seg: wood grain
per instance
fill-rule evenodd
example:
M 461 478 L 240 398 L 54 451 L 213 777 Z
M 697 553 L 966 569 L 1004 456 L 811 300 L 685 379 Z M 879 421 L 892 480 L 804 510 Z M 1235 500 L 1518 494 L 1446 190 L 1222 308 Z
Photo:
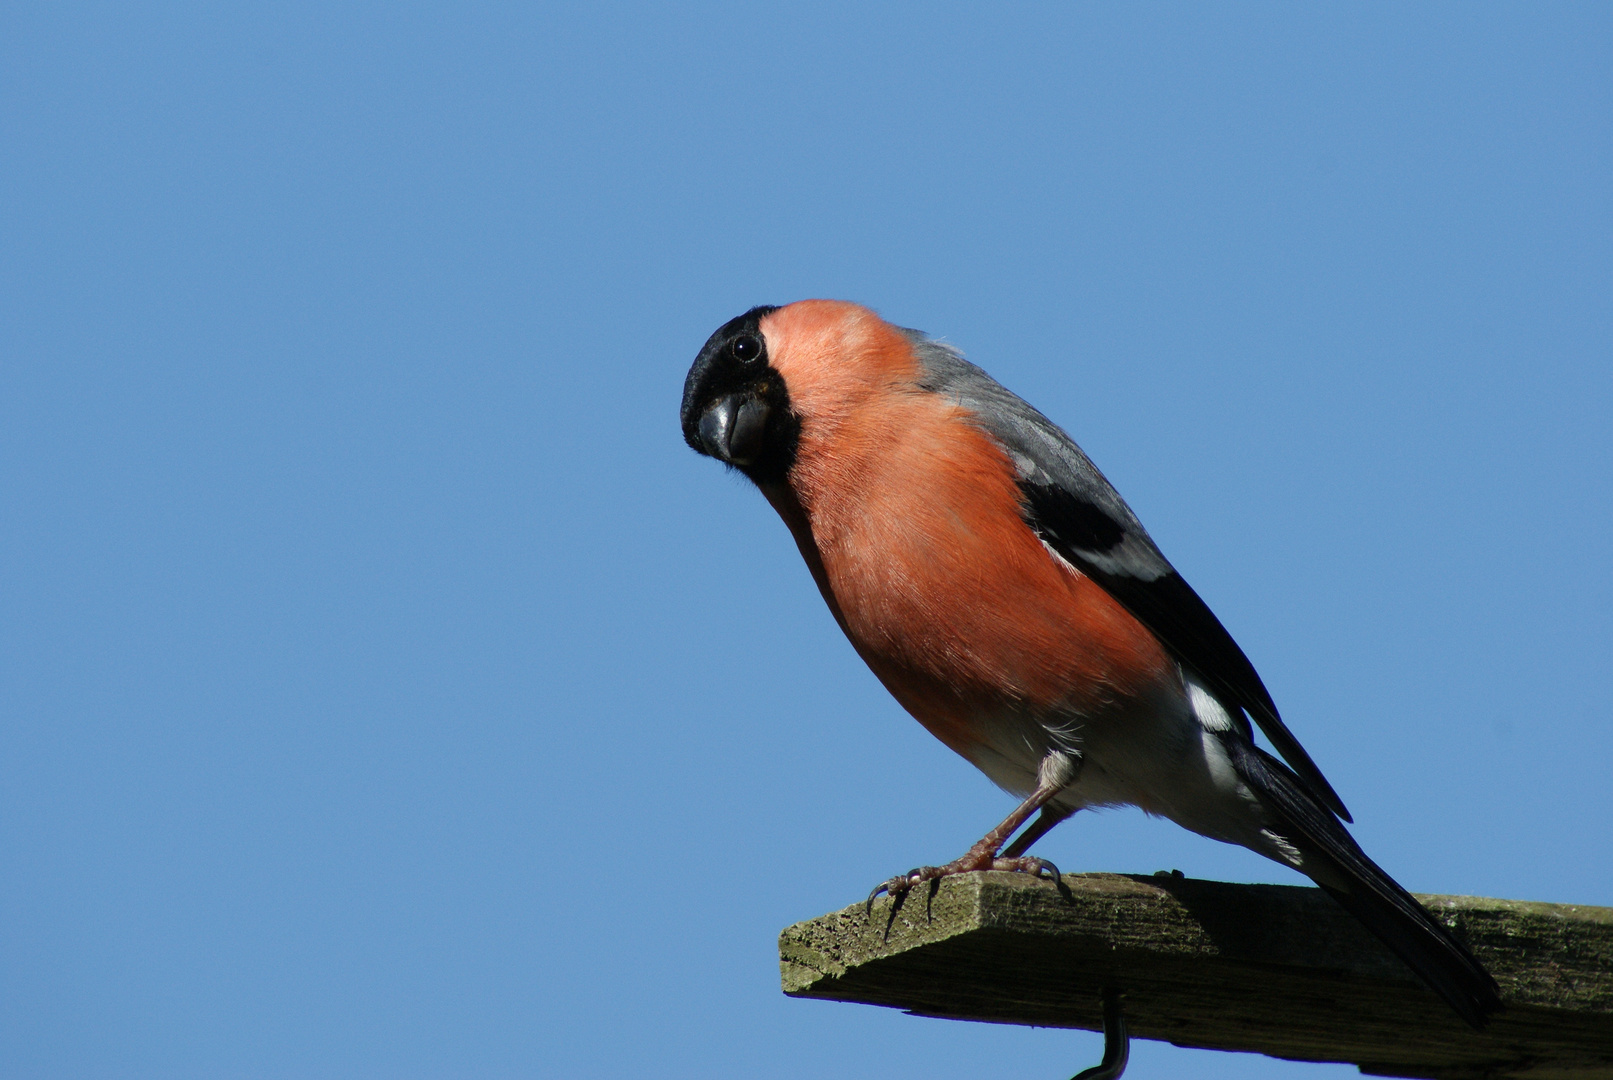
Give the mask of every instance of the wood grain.
M 1230 884 L 1169 876 L 1065 875 L 1066 892 L 1017 874 L 979 873 L 946 879 L 928 905 L 922 888 L 899 907 L 883 897 L 866 916 L 861 904 L 784 929 L 779 944 L 783 989 L 789 995 L 891 1006 L 929 1017 L 1100 1030 L 1100 993 L 1106 986 L 1121 990 L 1132 1035 L 1190 1047 L 1255 1052 L 1292 1060 L 1354 1063 L 1370 1075 L 1468 1080 L 1526 1076 L 1533 1080 L 1608 1080 L 1613 1077 L 1613 908 L 1443 896 L 1418 896 L 1495 974 L 1508 1007 L 1480 1034 L 1465 1026 L 1394 957 L 1319 889 L 1283 886 Z

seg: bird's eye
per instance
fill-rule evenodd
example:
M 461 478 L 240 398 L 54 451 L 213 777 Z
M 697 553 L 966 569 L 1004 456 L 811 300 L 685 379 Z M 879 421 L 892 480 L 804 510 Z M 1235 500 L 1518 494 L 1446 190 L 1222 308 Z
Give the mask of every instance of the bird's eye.
M 735 339 L 730 347 L 734 357 L 743 362 L 752 362 L 761 355 L 762 349 L 761 343 L 754 336 L 744 335 Z

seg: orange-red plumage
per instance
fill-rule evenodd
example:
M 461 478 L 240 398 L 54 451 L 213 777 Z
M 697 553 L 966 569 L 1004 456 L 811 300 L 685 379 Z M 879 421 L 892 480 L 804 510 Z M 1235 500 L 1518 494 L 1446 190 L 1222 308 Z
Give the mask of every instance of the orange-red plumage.
M 858 652 L 901 704 L 948 746 L 971 760 L 991 718 L 1007 710 L 1049 715 L 1063 710 L 1093 717 L 1154 705 L 1159 690 L 1181 692 L 1174 664 L 1150 632 L 1094 582 L 1055 557 L 1023 521 L 1013 467 L 1004 452 L 957 406 L 920 388 L 921 371 L 909 340 L 865 309 L 839 302 L 807 300 L 762 318 L 773 362 L 805 417 L 790 486 L 803 514 L 784 514 L 804 551 L 810 546 L 821 566 L 820 586 Z
M 917 883 L 984 868 L 1057 875 L 1050 863 L 1023 854 L 1047 829 L 1083 806 L 1135 805 L 1211 837 L 1245 846 L 1310 875 L 1377 934 L 1473 1025 L 1500 1005 L 1495 984 L 1469 952 L 1361 851 L 1340 822 L 1344 805 L 1286 726 L 1254 668 L 1211 611 L 1161 554 L 1124 501 L 1065 433 L 953 351 L 853 304 L 808 300 L 784 308 L 755 308 L 718 329 L 702 350 L 686 379 L 681 419 L 688 445 L 741 470 L 759 486 L 787 524 L 834 616 L 861 657 L 902 705 L 940 739 L 1025 801 L 959 859 L 897 877 L 875 890 L 902 893 Z M 1294 770 L 1253 744 L 1252 716 Z M 1039 820 L 1009 842 L 1038 810 Z

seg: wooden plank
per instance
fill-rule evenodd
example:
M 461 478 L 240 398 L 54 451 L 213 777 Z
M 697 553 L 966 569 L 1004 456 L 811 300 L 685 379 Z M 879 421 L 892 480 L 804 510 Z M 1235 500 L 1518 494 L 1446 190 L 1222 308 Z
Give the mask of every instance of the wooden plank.
M 1121 990 L 1132 1035 L 1189 1047 L 1256 1052 L 1290 1060 L 1353 1063 L 1370 1075 L 1466 1080 L 1527 1076 L 1531 1080 L 1608 1080 L 1613 1077 L 1613 908 L 1440 896 L 1418 896 L 1496 975 L 1507 1006 L 1481 1035 L 1465 1026 L 1385 948 L 1318 888 L 1218 883 L 1174 876 L 1066 875 L 1067 894 L 1021 874 L 977 873 L 946 879 L 929 905 L 922 887 L 900 908 L 884 897 L 867 917 L 861 904 L 786 928 L 779 942 L 783 988 L 789 995 L 882 1005 L 932 1017 L 1101 1030 L 1100 993 L 1105 986 Z

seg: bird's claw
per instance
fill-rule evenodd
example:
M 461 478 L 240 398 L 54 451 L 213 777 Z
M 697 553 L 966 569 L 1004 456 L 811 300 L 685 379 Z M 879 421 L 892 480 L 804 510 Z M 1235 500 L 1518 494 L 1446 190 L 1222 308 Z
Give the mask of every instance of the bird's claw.
M 874 902 L 883 892 L 893 898 L 904 897 L 914 887 L 928 881 L 938 885 L 940 878 L 980 870 L 1028 873 L 1034 877 L 1062 885 L 1062 877 L 1057 867 L 1048 860 L 1026 856 L 1010 858 L 996 857 L 981 858 L 972 853 L 943 866 L 921 866 L 879 884 L 870 892 L 865 905 L 865 912 L 871 915 Z
M 866 903 L 866 913 L 871 914 L 874 902 L 882 892 L 894 898 L 900 895 L 904 895 L 915 886 L 929 880 L 939 879 L 947 871 L 943 867 L 923 866 L 912 869 L 904 875 L 899 875 L 877 885 L 868 896 Z
M 1035 857 L 1019 857 L 1015 858 L 997 858 L 992 861 L 990 869 L 1000 871 L 1021 872 L 1029 874 L 1036 878 L 1056 882 L 1061 881 L 1061 873 L 1055 865 L 1047 860 Z

